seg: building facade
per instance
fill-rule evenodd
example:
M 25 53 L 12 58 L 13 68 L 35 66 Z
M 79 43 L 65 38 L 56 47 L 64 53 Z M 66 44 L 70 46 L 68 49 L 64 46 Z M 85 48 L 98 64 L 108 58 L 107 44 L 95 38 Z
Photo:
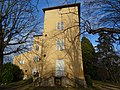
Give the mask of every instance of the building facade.
M 83 69 L 82 54 L 81 50 L 80 33 L 80 8 L 80 4 L 70 4 L 68 5 L 58 6 L 54 7 L 46 8 L 43 9 L 45 15 L 44 16 L 44 27 L 43 34 L 41 35 L 34 36 L 34 42 L 32 50 L 15 57 L 13 63 L 17 65 L 23 70 L 24 74 L 24 78 L 29 78 L 34 72 L 38 72 L 39 73 L 39 77 L 44 78 L 44 80 L 42 80 L 41 85 L 45 85 L 50 86 L 58 85 L 65 86 L 69 84 L 74 86 L 75 85 L 82 84 L 80 85 L 85 85 L 85 81 Z

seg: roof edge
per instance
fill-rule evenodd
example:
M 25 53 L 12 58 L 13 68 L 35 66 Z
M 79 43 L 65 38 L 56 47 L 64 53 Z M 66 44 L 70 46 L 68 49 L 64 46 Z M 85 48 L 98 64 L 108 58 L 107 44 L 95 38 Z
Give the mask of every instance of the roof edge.
M 76 6 L 80 7 L 80 3 L 76 3 L 74 4 L 69 4 L 58 6 L 50 7 L 41 9 L 43 10 L 44 13 L 46 10 L 59 9 L 68 7 L 72 7 Z
M 35 35 L 32 37 L 44 36 L 42 34 L 40 35 Z

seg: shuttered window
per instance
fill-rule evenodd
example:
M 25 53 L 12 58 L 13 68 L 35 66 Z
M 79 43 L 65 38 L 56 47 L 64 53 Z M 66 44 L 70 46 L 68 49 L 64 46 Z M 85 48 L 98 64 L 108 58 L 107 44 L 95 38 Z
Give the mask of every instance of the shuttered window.
M 20 64 L 24 64 L 24 60 L 20 60 L 19 62 Z
M 56 42 L 56 46 L 57 50 L 63 50 L 64 48 L 64 40 L 63 39 L 61 40 L 57 40 Z
M 57 22 L 57 30 L 63 30 L 64 28 L 64 22 Z
M 39 57 L 37 56 L 35 56 L 34 59 L 35 62 L 39 61 Z

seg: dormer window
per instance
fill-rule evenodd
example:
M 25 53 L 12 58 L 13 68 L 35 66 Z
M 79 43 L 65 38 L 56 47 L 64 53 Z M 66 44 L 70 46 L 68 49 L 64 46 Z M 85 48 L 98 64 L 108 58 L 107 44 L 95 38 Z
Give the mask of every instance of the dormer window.
M 57 22 L 57 24 L 56 29 L 59 30 L 63 30 L 64 28 L 64 22 Z

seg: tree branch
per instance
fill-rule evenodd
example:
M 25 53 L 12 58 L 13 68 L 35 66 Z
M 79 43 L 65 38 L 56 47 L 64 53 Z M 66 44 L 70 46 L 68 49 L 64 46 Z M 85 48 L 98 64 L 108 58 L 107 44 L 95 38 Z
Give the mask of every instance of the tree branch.
M 109 28 L 97 28 L 99 29 L 92 30 L 92 29 L 87 32 L 90 34 L 94 34 L 99 33 L 103 31 L 113 33 L 120 34 L 120 30 L 119 29 Z

